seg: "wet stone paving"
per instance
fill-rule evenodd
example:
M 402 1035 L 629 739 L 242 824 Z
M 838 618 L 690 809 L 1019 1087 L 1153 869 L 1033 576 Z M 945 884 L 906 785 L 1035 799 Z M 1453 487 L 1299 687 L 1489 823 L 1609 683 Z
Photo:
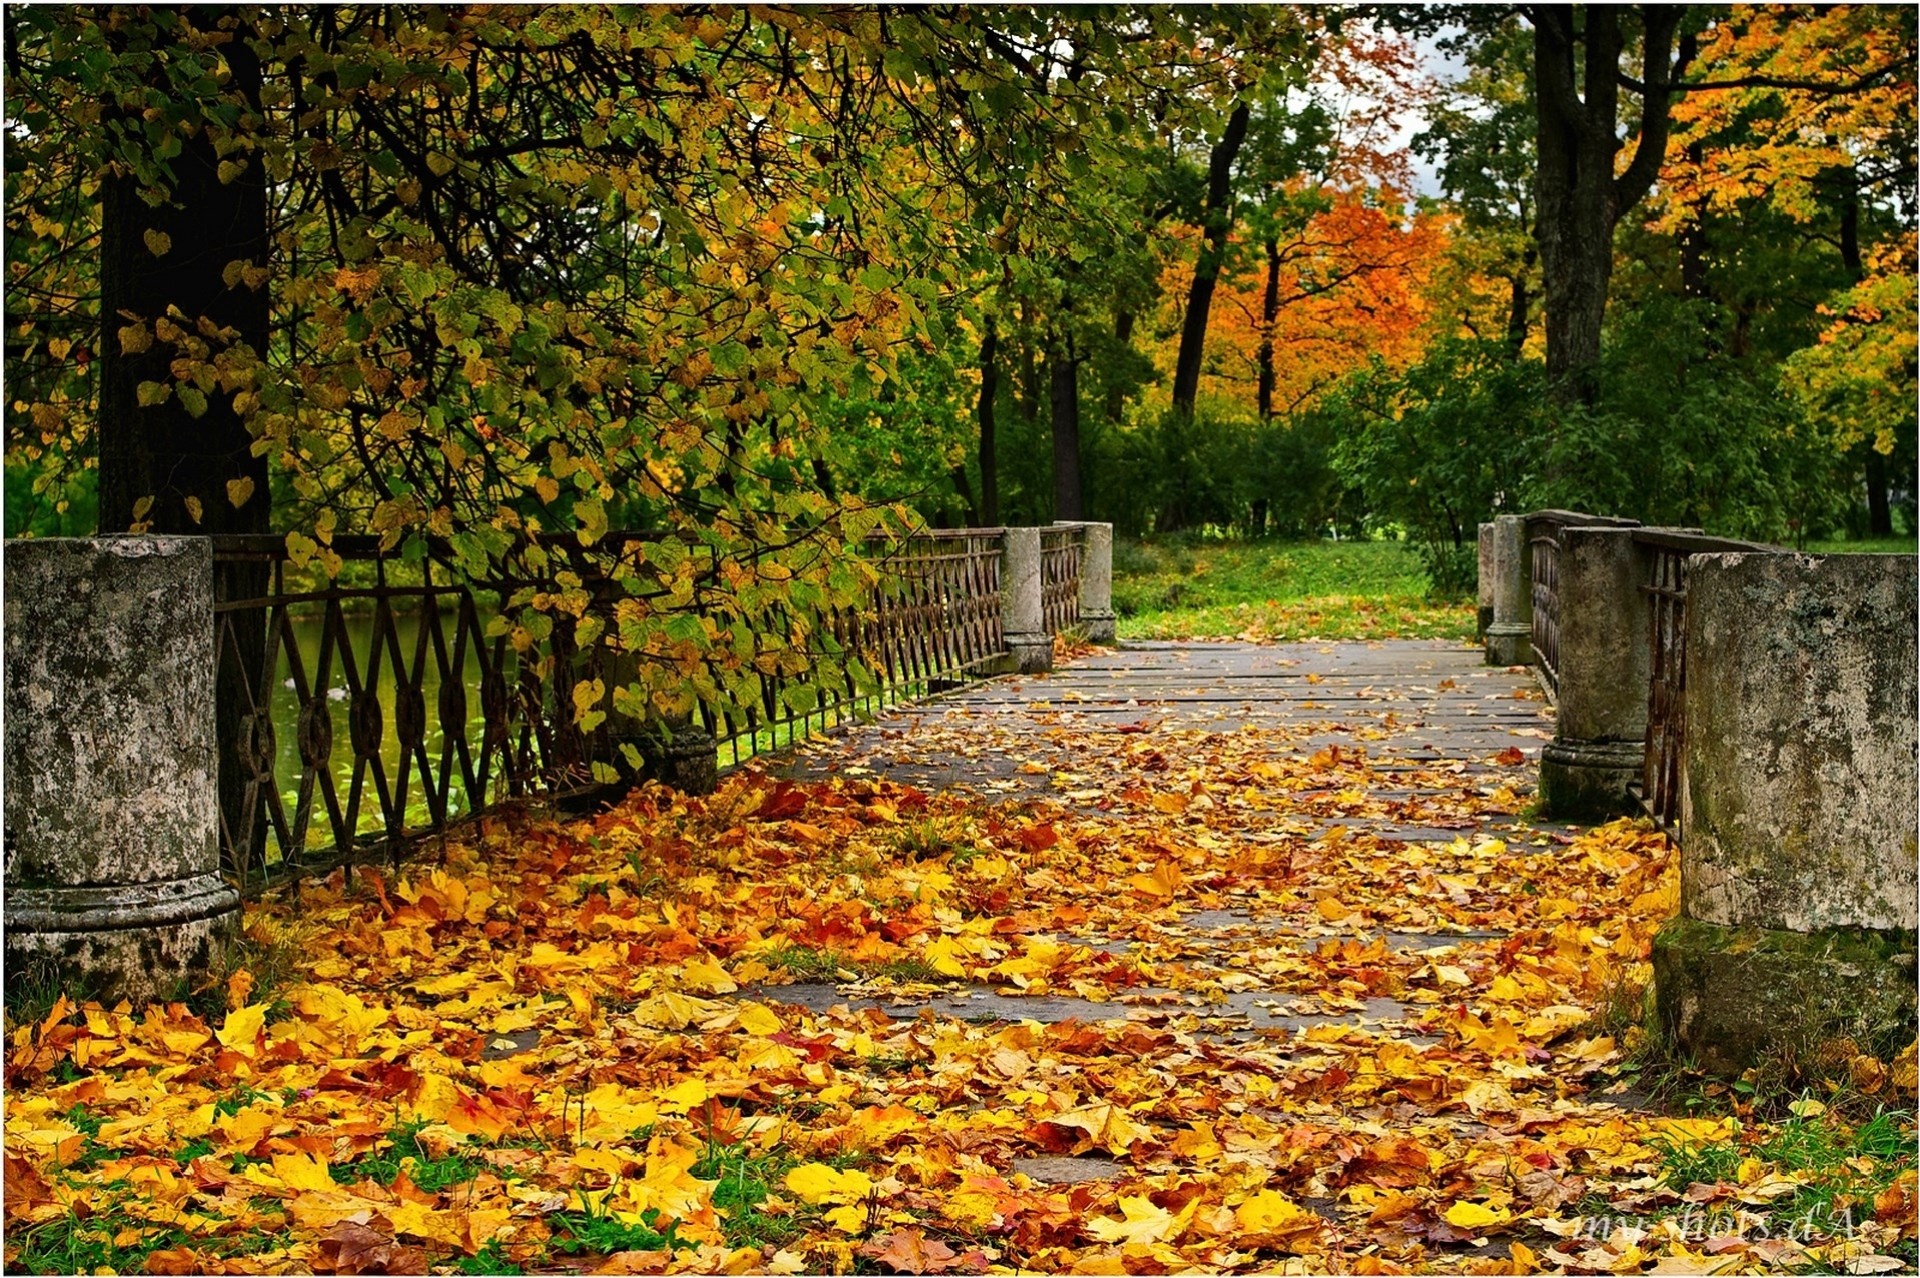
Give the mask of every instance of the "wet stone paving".
M 1204 843 L 1226 824 L 1245 842 L 1342 844 L 1364 834 L 1386 849 L 1494 839 L 1511 846 L 1569 841 L 1573 827 L 1523 820 L 1540 747 L 1551 737 L 1552 713 L 1525 669 L 1488 668 L 1476 648 L 1438 641 L 1136 644 L 1080 656 L 1047 675 L 983 681 L 944 697 L 904 707 L 802 749 L 782 773 L 795 780 L 884 779 L 924 790 L 969 793 L 995 805 L 1022 801 L 1072 812 L 1120 815 L 1146 795 L 1159 816 L 1168 815 L 1167 781 L 1226 741 L 1242 754 L 1253 739 L 1275 759 L 1325 764 L 1329 784 L 1290 791 L 1281 802 L 1210 794 L 1193 799 L 1195 836 Z M 1437 925 L 1431 930 L 1393 930 L 1324 910 L 1308 921 L 1223 897 L 1200 908 L 1157 911 L 1126 926 L 1035 933 L 1026 938 L 1181 965 L 1183 988 L 1031 992 L 1008 986 L 862 980 L 853 970 L 833 974 L 842 979 L 750 987 L 740 995 L 819 1011 L 871 1009 L 899 1022 L 930 1015 L 987 1024 L 1136 1023 L 1189 1036 L 1199 1052 L 1274 1050 L 1356 1030 L 1423 1047 L 1437 1040 L 1421 1026 L 1434 1004 L 1351 991 L 1301 990 L 1286 978 L 1294 957 L 1341 945 L 1398 964 L 1449 964 L 1503 943 L 1505 933 Z M 1120 1177 L 1126 1165 L 1098 1155 L 1026 1158 L 1013 1168 L 1040 1182 L 1066 1184 Z M 1364 768 L 1369 784 L 1340 784 L 1341 765 Z

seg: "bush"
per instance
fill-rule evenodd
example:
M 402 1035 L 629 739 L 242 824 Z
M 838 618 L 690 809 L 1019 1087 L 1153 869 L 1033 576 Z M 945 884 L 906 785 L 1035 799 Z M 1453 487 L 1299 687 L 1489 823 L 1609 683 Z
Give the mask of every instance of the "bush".
M 1474 585 L 1477 527 L 1498 509 L 1523 510 L 1544 380 L 1538 364 L 1512 361 L 1503 343 L 1451 340 L 1437 344 L 1426 359 L 1397 375 L 1378 361 L 1351 377 L 1314 410 L 1318 429 L 1338 440 L 1332 451 L 1333 468 L 1357 491 L 1370 524 L 1399 523 L 1417 548 L 1434 589 L 1443 595 L 1462 596 Z

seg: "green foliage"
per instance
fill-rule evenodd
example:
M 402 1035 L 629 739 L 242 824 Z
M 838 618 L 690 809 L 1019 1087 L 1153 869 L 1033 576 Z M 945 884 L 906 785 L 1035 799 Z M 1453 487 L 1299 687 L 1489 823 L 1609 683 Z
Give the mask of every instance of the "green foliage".
M 1661 298 L 1617 314 L 1600 374 L 1601 395 L 1597 406 L 1570 405 L 1540 421 L 1545 447 L 1540 470 L 1527 488 L 1531 505 L 1622 514 L 1652 524 L 1697 527 L 1722 535 L 1772 541 L 1791 539 L 1829 524 L 1837 501 L 1836 458 L 1776 389 L 1769 371 L 1733 357 L 1722 349 L 1729 319 L 1712 304 Z
M 1419 554 L 1433 589 L 1446 596 L 1464 596 L 1474 584 L 1477 527 L 1498 509 L 1525 510 L 1536 413 L 1543 398 L 1544 379 L 1539 365 L 1514 360 L 1503 343 L 1452 340 L 1437 343 L 1425 359 L 1397 375 L 1377 360 L 1325 398 L 1313 413 L 1338 440 L 1333 449 L 1334 466 L 1359 493 L 1371 521 L 1402 526 Z

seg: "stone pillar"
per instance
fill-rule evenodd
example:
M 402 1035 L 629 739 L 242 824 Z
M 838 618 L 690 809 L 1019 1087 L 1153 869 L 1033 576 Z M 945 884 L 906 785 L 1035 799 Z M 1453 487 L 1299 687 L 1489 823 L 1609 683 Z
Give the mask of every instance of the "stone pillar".
M 1052 640 L 1045 628 L 1042 601 L 1043 575 L 1041 529 L 1008 527 L 1003 532 L 1001 571 L 1002 635 L 1016 673 L 1030 674 L 1049 671 L 1052 667 Z
M 1650 553 L 1635 546 L 1633 528 L 1568 526 L 1560 529 L 1557 576 L 1558 636 L 1555 737 L 1541 752 L 1540 797 L 1544 814 L 1557 819 L 1604 820 L 1636 810 L 1627 789 L 1643 771 L 1651 660 L 1649 600 L 1644 590 L 1651 564 Z
M 1492 598 L 1492 620 L 1486 629 L 1485 648 L 1487 665 L 1507 666 L 1532 663 L 1531 553 L 1524 516 L 1500 516 L 1491 524 L 1490 551 L 1482 552 L 1482 561 L 1491 560 Z
M 1916 834 L 1920 826 L 1916 616 L 1920 614 L 1920 573 L 1914 556 L 1725 553 L 1693 556 L 1688 575 L 1686 729 L 1680 816 L 1681 915 L 1661 930 L 1654 947 L 1657 1010 L 1670 1033 L 1710 1069 L 1731 1074 L 1768 1059 L 1843 1070 L 1850 1054 L 1887 1058 L 1912 1039 L 1915 1022 Z
M 1112 604 L 1112 524 L 1102 522 L 1079 522 L 1083 537 L 1080 568 L 1081 582 L 1078 610 L 1079 622 L 1090 643 L 1111 644 L 1116 640 L 1115 616 Z
M 5 548 L 5 953 L 8 983 L 46 981 L 73 995 L 142 1002 L 179 996 L 238 924 L 239 897 L 219 876 L 212 552 L 208 538 L 129 536 L 9 541 Z
M 644 775 L 683 793 L 697 795 L 711 794 L 718 786 L 717 740 L 698 719 L 688 718 L 652 727 L 643 733 L 637 744 L 644 761 Z
M 1493 620 L 1496 583 L 1494 559 L 1494 524 L 1490 521 L 1479 524 L 1476 544 L 1477 566 L 1477 596 L 1476 637 L 1484 642 Z
M 629 784 L 637 777 L 654 780 L 687 794 L 712 794 L 718 779 L 717 743 L 713 735 L 693 712 L 661 717 L 648 708 L 645 720 L 615 709 L 617 690 L 642 682 L 641 657 L 628 651 L 603 650 L 598 660 L 608 688 L 608 719 L 599 731 L 616 758 L 622 784 Z M 630 765 L 627 746 L 641 758 L 637 771 Z

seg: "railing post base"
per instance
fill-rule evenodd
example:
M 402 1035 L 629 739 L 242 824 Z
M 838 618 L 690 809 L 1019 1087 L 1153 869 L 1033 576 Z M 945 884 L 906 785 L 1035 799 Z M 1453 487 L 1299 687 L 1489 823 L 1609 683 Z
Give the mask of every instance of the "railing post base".
M 637 744 L 644 761 L 643 776 L 685 794 L 704 795 L 713 793 L 718 783 L 718 751 L 716 739 L 704 726 L 696 722 L 685 722 L 651 730 L 642 735 Z
M 1630 786 L 1640 778 L 1644 759 L 1644 742 L 1594 741 L 1556 739 L 1542 749 L 1539 771 L 1539 794 L 1542 810 L 1556 819 L 1580 821 L 1605 821 L 1626 811 Z
M 6 548 L 5 653 L 5 955 L 9 985 L 44 982 L 72 996 L 140 1002 L 181 997 L 183 986 L 204 975 L 238 924 L 239 897 L 219 876 L 212 543 L 203 537 L 140 537 L 13 541 Z
M 1532 630 L 1529 624 L 1495 623 L 1486 629 L 1484 644 L 1486 664 L 1493 666 L 1515 666 L 1532 664 Z
M 1485 631 L 1486 663 L 1502 667 L 1532 663 L 1532 592 L 1531 559 L 1526 520 L 1519 516 L 1500 516 L 1490 526 L 1491 550 L 1482 557 L 1489 562 L 1492 577 L 1491 620 Z
M 1046 629 L 1043 605 L 1043 548 L 1040 528 L 1009 528 L 1004 533 L 1001 574 L 1002 606 L 1002 634 L 1014 672 L 1022 674 L 1046 673 L 1052 669 L 1053 643 Z

